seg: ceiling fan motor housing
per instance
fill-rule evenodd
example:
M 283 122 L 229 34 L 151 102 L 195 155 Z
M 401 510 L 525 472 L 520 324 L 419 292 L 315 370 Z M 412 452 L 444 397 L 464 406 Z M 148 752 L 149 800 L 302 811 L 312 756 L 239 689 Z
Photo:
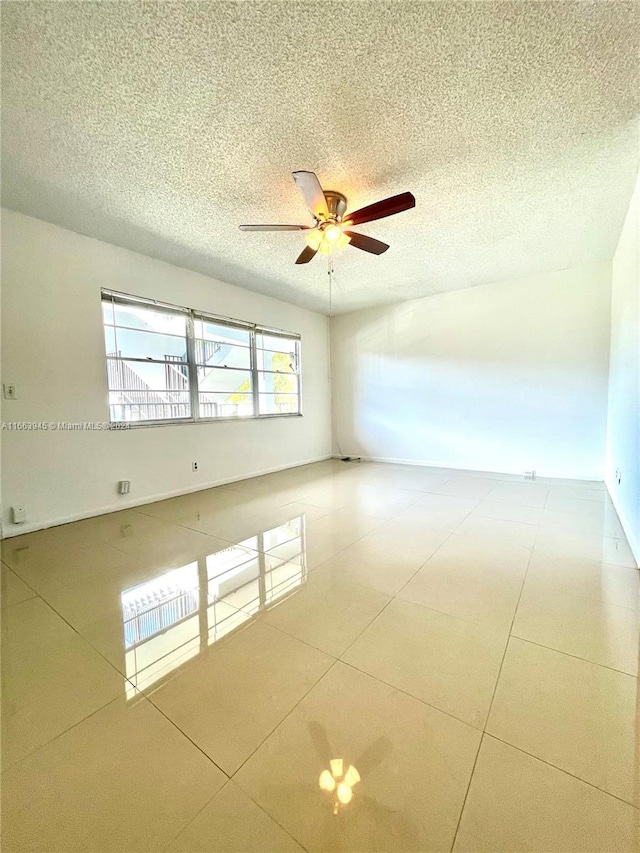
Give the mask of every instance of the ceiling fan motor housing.
M 347 199 L 343 194 L 336 191 L 326 190 L 323 193 L 327 202 L 328 214 L 328 219 L 341 220 L 345 213 L 347 208 Z

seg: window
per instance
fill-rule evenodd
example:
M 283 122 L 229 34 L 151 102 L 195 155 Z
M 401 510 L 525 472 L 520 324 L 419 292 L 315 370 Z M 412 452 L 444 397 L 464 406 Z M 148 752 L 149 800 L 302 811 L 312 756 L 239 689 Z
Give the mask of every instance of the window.
M 300 339 L 298 335 L 128 296 L 109 291 L 102 291 L 102 300 L 110 416 L 111 422 L 190 422 L 215 419 L 264 417 L 300 414 Z
M 295 413 L 299 411 L 298 367 L 298 342 L 290 337 L 271 332 L 257 331 L 256 336 L 256 346 L 258 385 L 258 410 L 261 415 L 272 414 Z

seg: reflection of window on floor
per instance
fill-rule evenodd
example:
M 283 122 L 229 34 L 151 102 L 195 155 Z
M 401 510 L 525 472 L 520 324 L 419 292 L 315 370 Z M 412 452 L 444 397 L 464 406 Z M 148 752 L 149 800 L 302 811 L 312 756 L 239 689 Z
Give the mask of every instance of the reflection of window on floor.
M 121 595 L 126 673 L 131 685 L 144 690 L 248 620 L 262 609 L 279 601 L 297 589 L 306 579 L 304 517 L 299 516 L 275 528 L 257 534 L 241 542 L 125 591 Z M 132 698 L 136 691 L 128 686 L 127 695 Z
M 152 637 L 197 611 L 199 606 L 198 573 L 197 562 L 171 571 L 158 578 L 122 593 L 122 611 L 123 615 L 125 647 L 129 648 Z
M 299 516 L 275 528 L 258 534 L 237 544 L 235 555 L 233 549 L 211 555 L 207 559 L 208 592 L 211 600 L 221 600 L 251 616 L 281 598 L 300 585 L 305 575 L 303 536 L 303 517 Z M 252 557 L 243 552 L 244 548 L 252 549 L 256 554 Z

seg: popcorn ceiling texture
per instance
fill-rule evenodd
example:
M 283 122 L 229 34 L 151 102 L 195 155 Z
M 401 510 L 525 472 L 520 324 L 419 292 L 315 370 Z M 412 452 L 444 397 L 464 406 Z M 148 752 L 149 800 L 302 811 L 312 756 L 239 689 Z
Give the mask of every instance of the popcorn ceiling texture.
M 637 116 L 640 110 L 640 6 L 634 2 L 385 2 L 350 0 L 343 2 L 10 2 L 1 2 L 3 37 L 3 205 L 67 228 L 316 310 L 329 311 L 326 261 L 318 256 L 306 268 L 293 265 L 304 244 L 300 233 L 240 233 L 238 224 L 310 221 L 290 174 L 296 168 L 316 171 L 325 187 L 344 191 L 353 209 L 407 189 L 415 192 L 417 209 L 360 228 L 392 246 L 379 258 L 348 248 L 337 256 L 332 310 L 341 312 L 612 258 L 638 168 Z

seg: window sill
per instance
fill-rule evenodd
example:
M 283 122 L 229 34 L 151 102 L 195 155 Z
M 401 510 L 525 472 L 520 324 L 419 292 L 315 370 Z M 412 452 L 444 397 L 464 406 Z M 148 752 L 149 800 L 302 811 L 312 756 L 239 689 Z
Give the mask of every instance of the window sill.
M 276 414 L 241 417 L 229 417 L 193 419 L 185 419 L 150 421 L 124 421 L 110 422 L 111 432 L 126 432 L 130 429 L 179 426 L 186 425 L 190 426 L 204 424 L 213 424 L 223 422 L 247 422 L 285 418 L 303 418 L 303 413 L 291 413 L 287 414 Z

